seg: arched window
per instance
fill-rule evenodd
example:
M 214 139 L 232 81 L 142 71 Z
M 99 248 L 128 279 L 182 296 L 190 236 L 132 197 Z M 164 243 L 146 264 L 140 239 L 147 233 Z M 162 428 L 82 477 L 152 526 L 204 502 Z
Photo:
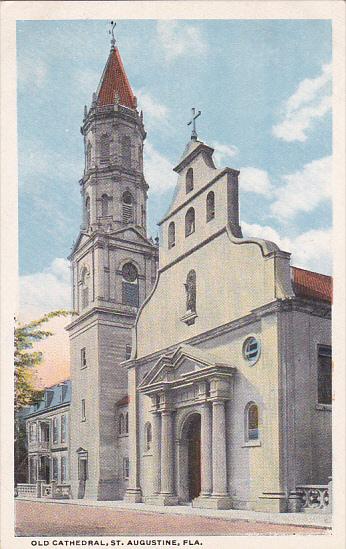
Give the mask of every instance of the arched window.
M 194 232 L 195 232 L 195 213 L 194 208 L 190 207 L 188 210 L 185 217 L 185 238 Z
M 151 446 L 152 438 L 152 427 L 150 422 L 147 422 L 145 426 L 145 450 L 149 450 Z
M 90 200 L 89 196 L 87 196 L 85 202 L 85 210 L 86 222 L 86 226 L 89 227 L 90 223 Z
M 125 422 L 124 415 L 122 412 L 119 417 L 118 424 L 118 432 L 119 434 L 123 434 L 125 430 Z
M 186 280 L 185 286 L 186 296 L 186 309 L 187 311 L 196 312 L 196 272 L 192 269 L 188 274 Z
M 139 306 L 139 297 L 138 276 L 138 272 L 135 266 L 131 263 L 126 263 L 122 269 L 122 304 L 137 307 Z
M 246 405 L 245 411 L 245 437 L 246 441 L 257 440 L 259 439 L 258 418 L 258 407 L 255 403 L 251 402 Z
M 107 160 L 109 159 L 110 151 L 110 143 L 109 138 L 107 134 L 103 134 L 101 137 L 100 142 L 100 154 L 101 160 Z
M 89 304 L 89 286 L 88 288 L 89 280 L 89 273 L 86 267 L 85 266 L 82 270 L 81 275 L 81 307 L 82 309 L 86 308 Z
M 92 146 L 90 142 L 88 142 L 87 149 L 87 168 L 89 168 L 91 167 L 92 151 Z
M 133 223 L 134 221 L 133 210 L 134 212 L 134 203 L 132 194 L 128 191 L 124 191 L 122 198 L 123 210 L 123 222 L 126 223 Z
M 107 194 L 103 194 L 101 198 L 101 213 L 102 217 L 104 217 L 108 216 L 108 208 L 109 196 L 108 198 Z
M 122 137 L 121 145 L 122 157 L 123 165 L 128 166 L 130 166 L 131 162 L 131 141 L 130 137 L 126 136 Z
M 125 415 L 125 433 L 128 433 L 129 431 L 129 427 L 128 412 Z
M 210 191 L 207 196 L 206 201 L 206 221 L 208 222 L 215 218 L 215 196 L 213 191 Z
M 168 247 L 169 249 L 175 246 L 175 224 L 172 220 L 172 222 L 170 222 L 168 229 Z
M 192 191 L 194 187 L 193 174 L 193 170 L 194 169 L 190 168 L 187 170 L 186 177 L 186 193 L 188 193 Z

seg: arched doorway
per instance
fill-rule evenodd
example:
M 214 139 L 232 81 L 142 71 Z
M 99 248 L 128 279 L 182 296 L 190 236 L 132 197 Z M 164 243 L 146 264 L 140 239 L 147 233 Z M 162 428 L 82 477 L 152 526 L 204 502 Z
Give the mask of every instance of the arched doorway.
M 201 487 L 201 416 L 198 414 L 193 414 L 189 419 L 186 433 L 187 443 L 187 449 L 188 465 L 187 469 L 188 483 L 188 492 L 189 500 L 191 501 L 200 495 Z

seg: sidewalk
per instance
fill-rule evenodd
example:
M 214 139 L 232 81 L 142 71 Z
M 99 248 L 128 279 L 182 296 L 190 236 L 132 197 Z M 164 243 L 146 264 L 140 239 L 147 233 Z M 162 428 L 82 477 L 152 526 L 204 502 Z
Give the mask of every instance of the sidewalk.
M 194 508 L 189 505 L 165 506 L 158 506 L 141 503 L 127 503 L 123 501 L 115 501 L 73 500 L 49 499 L 41 498 L 17 497 L 16 500 L 29 501 L 33 501 L 47 504 L 52 503 L 66 505 L 73 505 L 91 507 L 104 507 L 108 509 L 126 510 L 126 509 L 140 512 L 166 514 L 203 516 L 204 517 L 218 518 L 226 520 L 240 520 L 250 522 L 257 522 L 308 527 L 332 528 L 332 515 L 328 513 L 321 513 L 317 514 L 307 513 L 283 513 L 273 514 L 269 513 L 234 509 L 228 510 L 218 510 Z

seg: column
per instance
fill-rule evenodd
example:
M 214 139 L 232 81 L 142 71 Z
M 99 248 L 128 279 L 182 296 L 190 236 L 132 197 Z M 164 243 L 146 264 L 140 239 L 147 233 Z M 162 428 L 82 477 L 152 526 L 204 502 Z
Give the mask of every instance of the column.
M 174 490 L 173 481 L 173 419 L 172 412 L 168 410 L 163 410 L 161 416 L 161 495 L 172 495 Z
M 225 402 L 222 400 L 217 400 L 212 403 L 213 407 L 212 428 L 212 448 L 213 464 L 212 468 L 213 478 L 213 496 L 227 496 L 227 479 L 226 444 L 226 436 L 225 413 Z
M 211 407 L 209 403 L 204 403 L 201 407 L 201 495 L 206 496 L 210 495 L 212 490 L 212 432 L 211 411 Z
M 156 494 L 160 493 L 160 471 L 161 451 L 160 453 L 161 445 L 161 418 L 159 412 L 153 412 L 152 417 L 152 421 L 153 435 L 152 439 L 153 461 L 153 493 Z

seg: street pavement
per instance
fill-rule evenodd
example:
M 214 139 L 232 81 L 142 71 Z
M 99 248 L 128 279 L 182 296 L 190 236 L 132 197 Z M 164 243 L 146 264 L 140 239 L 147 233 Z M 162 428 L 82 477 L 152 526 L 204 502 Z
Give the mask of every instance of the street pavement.
M 242 535 L 289 535 L 330 534 L 331 530 L 322 527 L 285 524 L 273 524 L 257 521 L 201 516 L 192 514 L 169 514 L 108 507 L 69 505 L 63 505 L 59 503 L 16 500 L 16 524 L 15 531 L 17 536 L 147 536 L 170 535 L 175 536 Z

